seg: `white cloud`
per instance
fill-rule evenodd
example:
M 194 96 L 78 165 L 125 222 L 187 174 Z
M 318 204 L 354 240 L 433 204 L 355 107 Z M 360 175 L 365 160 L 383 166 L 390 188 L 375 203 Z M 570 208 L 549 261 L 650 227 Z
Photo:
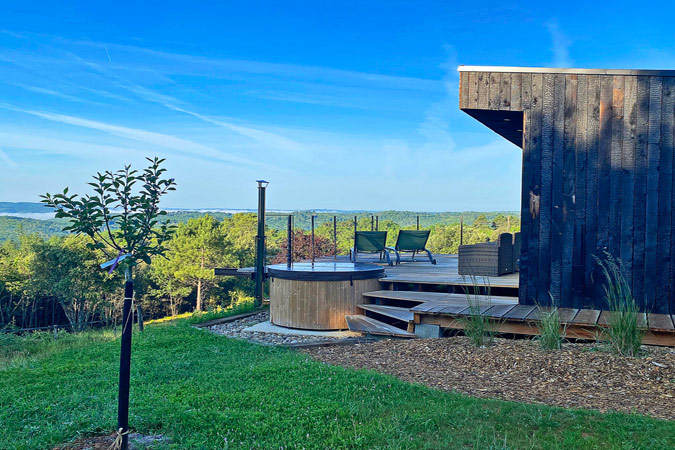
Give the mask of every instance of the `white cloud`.
M 18 166 L 5 152 L 0 149 L 0 159 L 12 168 L 17 168 Z
M 248 159 L 226 153 L 211 147 L 173 136 L 156 132 L 133 128 L 125 127 L 68 115 L 20 108 L 0 103 L 0 108 L 3 108 L 39 117 L 51 121 L 101 131 L 110 134 L 171 150 L 196 156 L 210 158 L 226 162 L 244 165 L 259 165 L 259 163 Z
M 550 35 L 552 41 L 553 63 L 555 67 L 563 68 L 572 67 L 573 62 L 570 56 L 569 48 L 573 42 L 563 32 L 560 28 L 557 20 L 550 20 L 545 24 Z

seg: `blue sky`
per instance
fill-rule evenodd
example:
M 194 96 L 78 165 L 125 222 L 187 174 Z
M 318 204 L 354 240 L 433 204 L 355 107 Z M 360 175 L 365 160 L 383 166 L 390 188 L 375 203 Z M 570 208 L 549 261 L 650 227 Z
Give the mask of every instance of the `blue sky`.
M 0 7 L 0 201 L 37 201 L 39 194 L 68 186 L 76 192 L 86 192 L 88 177 L 97 171 L 118 168 L 127 163 L 140 167 L 145 156 L 161 155 L 180 186 L 166 201 L 165 207 L 256 207 L 255 178 L 270 179 L 268 207 L 281 209 L 519 210 L 521 151 L 458 110 L 458 65 L 489 65 L 675 69 L 674 7 L 667 3 L 641 8 L 615 1 L 609 10 L 592 2 L 567 2 L 545 7 L 546 2 L 482 2 L 468 7 L 448 2 L 346 1 L 334 2 L 1 2 Z

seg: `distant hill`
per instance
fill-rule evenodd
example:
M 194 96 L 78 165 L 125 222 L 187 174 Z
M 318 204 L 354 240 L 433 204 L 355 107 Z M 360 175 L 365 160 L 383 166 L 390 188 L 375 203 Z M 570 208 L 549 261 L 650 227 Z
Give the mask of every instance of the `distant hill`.
M 44 204 L 31 202 L 0 202 L 0 213 L 19 213 L 24 214 L 41 213 L 45 213 L 49 211 Z
M 478 216 L 483 215 L 488 221 L 500 214 L 520 215 L 518 211 L 472 212 L 431 212 L 397 211 L 393 210 L 372 212 L 362 211 L 349 211 L 309 210 L 292 212 L 276 210 L 269 210 L 267 216 L 267 225 L 273 229 L 282 230 L 286 228 L 288 214 L 293 214 L 295 228 L 310 229 L 312 215 L 316 216 L 315 223 L 317 227 L 322 223 L 332 221 L 334 216 L 339 221 L 353 220 L 356 215 L 359 219 L 375 216 L 381 221 L 391 221 L 405 227 L 415 226 L 419 215 L 420 224 L 423 228 L 439 224 L 459 223 L 462 216 L 466 224 L 471 224 Z M 0 241 L 15 239 L 22 233 L 26 234 L 37 233 L 47 237 L 67 234 L 61 231 L 66 219 L 45 218 L 36 220 L 32 214 L 41 215 L 49 211 L 41 203 L 20 203 L 0 202 Z M 169 211 L 166 217 L 173 223 L 179 223 L 208 214 L 220 220 L 235 213 L 249 211 L 238 209 L 214 209 L 205 210 L 175 210 Z M 10 214 L 25 215 L 28 217 L 15 217 Z M 255 214 L 253 210 L 249 213 Z
M 36 233 L 46 237 L 68 234 L 61 230 L 66 222 L 64 219 L 53 219 L 43 220 L 6 216 L 0 216 L 0 241 L 4 241 L 9 239 L 16 240 L 22 234 L 31 234 Z

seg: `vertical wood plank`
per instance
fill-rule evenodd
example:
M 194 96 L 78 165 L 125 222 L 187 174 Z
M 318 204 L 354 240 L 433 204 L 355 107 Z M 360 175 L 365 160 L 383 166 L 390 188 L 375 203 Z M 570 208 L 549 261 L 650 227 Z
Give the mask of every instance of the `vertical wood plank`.
M 588 116 L 588 75 L 578 75 L 577 108 L 576 141 L 575 180 L 576 186 L 574 198 L 575 206 L 575 215 L 572 277 L 573 295 L 574 303 L 573 307 L 580 308 L 584 306 L 585 278 L 585 258 L 584 245 L 585 241 L 586 185 L 587 124 Z
M 498 110 L 500 106 L 500 87 L 501 73 L 495 72 L 489 73 L 489 92 L 488 109 L 493 110 Z
M 552 211 L 553 143 L 554 85 L 554 74 L 547 73 L 542 75 L 542 98 L 541 141 L 540 184 L 541 188 L 540 201 L 539 230 L 539 260 L 537 273 L 538 277 L 538 304 L 543 305 L 549 305 L 551 301 L 549 294 L 551 279 L 551 215 Z
M 478 80 L 476 72 L 468 72 L 468 109 L 476 109 L 478 106 L 478 95 L 479 97 L 478 88 Z
M 532 219 L 529 207 L 530 196 L 529 193 L 533 186 L 532 150 L 531 135 L 531 127 L 530 122 L 531 118 L 532 88 L 532 74 L 522 74 L 521 79 L 521 102 L 524 113 L 522 178 L 521 189 L 521 230 L 522 242 L 520 260 L 521 258 L 519 282 L 519 303 L 526 304 L 532 304 L 533 302 L 528 291 L 530 267 L 532 260 L 530 256 L 529 242 L 531 231 L 531 225 Z
M 660 161 L 658 211 L 658 244 L 657 299 L 660 304 L 660 313 L 671 313 L 668 300 L 675 292 L 671 290 L 671 283 L 670 279 L 672 259 L 671 252 L 672 226 L 672 206 L 673 194 L 672 190 L 673 178 L 673 149 L 674 145 L 673 138 L 675 127 L 675 77 L 663 77 L 662 92 Z
M 577 109 L 577 97 L 578 79 L 577 75 L 567 75 L 565 82 L 564 132 L 563 143 L 563 198 L 562 215 L 563 223 L 561 267 L 561 303 L 570 306 L 574 305 L 572 294 L 572 275 L 575 219 L 575 172 L 577 145 L 576 141 Z
M 649 83 L 648 141 L 647 146 L 646 212 L 645 235 L 645 270 L 644 274 L 645 284 L 645 301 L 648 311 L 660 312 L 656 303 L 657 281 L 657 266 L 659 203 L 659 176 L 661 133 L 662 78 L 658 76 L 649 76 Z
M 551 198 L 550 265 L 551 269 L 550 280 L 550 291 L 552 300 L 556 306 L 563 307 L 570 306 L 561 304 L 565 299 L 561 299 L 562 257 L 562 238 L 564 223 L 563 219 L 564 171 L 564 146 L 565 102 L 565 76 L 557 73 L 554 77 L 553 108 L 552 164 Z
M 597 224 L 597 246 L 599 250 L 609 252 L 609 230 L 610 184 L 612 140 L 613 109 L 613 76 L 600 76 L 600 93 L 598 167 L 597 196 L 597 209 L 598 213 Z M 596 291 L 596 294 L 601 294 L 601 291 Z
M 649 128 L 649 76 L 637 76 L 637 122 L 635 156 L 634 216 L 633 281 L 633 293 L 641 307 L 645 306 L 644 302 L 645 294 L 644 286 L 645 262 L 646 202 L 645 202 L 647 191 L 647 159 Z
M 499 96 L 500 100 L 500 110 L 511 110 L 511 79 L 512 75 L 509 73 L 502 73 L 501 75 Z
M 613 101 L 613 77 L 608 75 L 599 76 L 599 112 L 598 137 L 597 174 L 595 208 L 597 214 L 595 247 L 594 256 L 598 258 L 604 258 L 605 254 L 609 252 L 609 227 L 611 152 L 612 136 Z M 605 308 L 604 301 L 603 277 L 602 272 L 594 261 L 593 283 L 594 289 L 592 293 L 595 307 Z
M 613 106 L 610 162 L 609 216 L 608 232 L 609 248 L 609 252 L 616 258 L 620 257 L 621 204 L 622 198 L 621 185 L 623 128 L 624 81 L 624 76 L 614 76 L 612 98 Z
M 621 220 L 621 233 L 620 254 L 622 268 L 632 290 L 633 286 L 632 274 L 633 270 L 634 227 L 635 175 L 635 152 L 637 128 L 637 116 L 638 112 L 637 101 L 637 77 L 633 76 L 625 76 L 624 103 L 623 138 L 622 153 L 622 174 L 621 181 L 622 185 Z
M 670 265 L 670 284 L 669 307 L 669 312 L 675 320 L 675 211 L 675 157 L 673 157 L 671 175 L 672 173 L 671 204 L 671 224 L 670 222 L 671 238 Z M 672 133 L 668 133 L 667 140 L 663 144 L 666 152 L 672 149 L 675 145 L 675 119 L 669 117 L 667 123 L 673 123 Z M 671 94 L 671 97 L 675 97 L 675 77 L 668 77 L 667 79 Z M 674 99 L 669 99 L 667 107 L 664 105 L 665 113 L 669 115 L 673 114 L 673 108 L 670 104 Z M 671 144 L 666 146 L 666 142 Z
M 468 107 L 468 96 L 469 82 L 468 78 L 469 76 L 469 72 L 460 72 L 460 109 L 464 109 Z
M 600 111 L 600 81 L 601 75 L 589 75 L 588 82 L 588 118 L 586 134 L 587 150 L 586 179 L 586 208 L 585 257 L 585 291 L 586 301 L 590 304 L 594 304 L 595 288 L 596 263 L 595 259 L 598 255 L 597 223 L 598 219 L 598 174 L 600 139 L 599 133 Z
M 490 74 L 488 73 L 479 72 L 477 75 L 477 84 L 478 96 L 477 109 L 488 109 L 489 99 L 489 80 Z
M 522 75 L 518 73 L 512 73 L 511 76 L 511 98 L 510 102 L 512 111 L 518 111 L 522 110 L 521 88 L 522 82 Z
M 532 98 L 530 114 L 531 117 L 528 124 L 530 129 L 529 137 L 532 148 L 530 164 L 532 168 L 532 172 L 530 176 L 529 192 L 536 198 L 540 207 L 541 191 L 541 174 L 540 170 L 541 164 L 542 149 L 543 81 L 542 74 L 532 74 Z M 530 262 L 535 269 L 528 272 L 528 295 L 532 301 L 538 300 L 540 297 L 538 290 L 538 282 L 543 270 L 549 271 L 550 267 L 543 268 L 536 267 L 539 261 L 539 239 L 541 215 L 529 209 L 529 197 L 528 200 L 528 211 L 530 211 L 531 218 L 528 243 L 528 247 Z

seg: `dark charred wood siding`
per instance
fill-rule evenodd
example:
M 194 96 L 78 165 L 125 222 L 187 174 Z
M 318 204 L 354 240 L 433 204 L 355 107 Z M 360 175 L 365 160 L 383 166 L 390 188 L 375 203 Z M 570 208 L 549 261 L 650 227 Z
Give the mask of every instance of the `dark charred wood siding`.
M 675 137 L 675 77 L 663 75 L 619 75 L 591 73 L 479 72 L 460 73 L 460 108 L 476 117 L 486 117 L 485 125 L 503 132 L 499 111 L 523 111 L 523 124 L 512 125 L 522 129 L 523 164 L 521 218 L 523 243 L 521 256 L 520 303 L 548 305 L 553 301 L 563 307 L 582 307 L 605 308 L 602 285 L 604 280 L 596 262 L 607 252 L 619 260 L 640 307 L 647 312 L 675 314 L 675 159 L 673 153 Z M 531 197 L 539 203 L 538 213 L 530 209 Z M 494 111 L 485 116 L 478 114 L 479 110 Z

